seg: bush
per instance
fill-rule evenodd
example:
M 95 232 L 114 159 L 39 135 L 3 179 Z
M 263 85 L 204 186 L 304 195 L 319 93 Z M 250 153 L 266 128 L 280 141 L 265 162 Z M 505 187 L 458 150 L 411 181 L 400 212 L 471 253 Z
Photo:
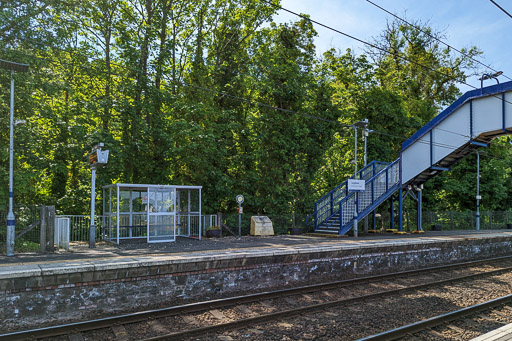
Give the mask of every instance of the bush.
M 15 241 L 15 252 L 39 252 L 40 246 L 40 244 L 26 240 L 20 239 L 19 239 Z

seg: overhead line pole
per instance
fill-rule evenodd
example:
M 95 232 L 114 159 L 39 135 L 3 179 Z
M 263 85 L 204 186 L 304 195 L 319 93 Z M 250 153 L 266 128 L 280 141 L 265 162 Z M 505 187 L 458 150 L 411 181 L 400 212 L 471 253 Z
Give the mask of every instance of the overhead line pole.
M 480 174 L 480 166 L 479 168 L 480 160 L 480 155 L 478 150 L 476 151 L 477 157 L 477 188 L 476 203 L 477 201 L 476 208 L 476 230 L 479 231 L 480 229 L 480 200 L 481 198 L 479 193 L 480 185 L 480 180 L 479 182 Z

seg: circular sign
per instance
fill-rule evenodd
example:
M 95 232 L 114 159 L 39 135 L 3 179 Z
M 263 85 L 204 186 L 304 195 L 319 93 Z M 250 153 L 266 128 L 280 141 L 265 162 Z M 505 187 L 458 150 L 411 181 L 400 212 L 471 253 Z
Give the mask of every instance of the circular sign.
M 244 201 L 244 199 L 243 195 L 237 195 L 236 198 L 236 202 L 241 205 Z

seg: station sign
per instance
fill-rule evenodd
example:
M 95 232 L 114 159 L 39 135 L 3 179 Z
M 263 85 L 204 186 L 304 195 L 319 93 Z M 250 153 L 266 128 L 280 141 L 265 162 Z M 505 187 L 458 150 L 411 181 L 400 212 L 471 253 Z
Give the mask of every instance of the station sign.
M 348 179 L 348 190 L 352 192 L 361 192 L 365 191 L 365 180 Z
M 243 195 L 237 195 L 236 198 L 236 202 L 240 205 L 244 202 L 244 198 Z

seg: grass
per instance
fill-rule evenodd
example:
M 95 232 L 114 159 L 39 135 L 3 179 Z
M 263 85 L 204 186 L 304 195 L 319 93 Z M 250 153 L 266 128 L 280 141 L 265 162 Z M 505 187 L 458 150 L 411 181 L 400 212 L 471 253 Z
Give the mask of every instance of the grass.
M 39 251 L 40 248 L 39 243 L 35 243 L 30 241 L 22 240 L 16 240 L 15 243 L 15 253 L 40 252 Z M 4 242 L 0 242 L 0 255 L 5 255 L 6 251 L 6 243 Z

